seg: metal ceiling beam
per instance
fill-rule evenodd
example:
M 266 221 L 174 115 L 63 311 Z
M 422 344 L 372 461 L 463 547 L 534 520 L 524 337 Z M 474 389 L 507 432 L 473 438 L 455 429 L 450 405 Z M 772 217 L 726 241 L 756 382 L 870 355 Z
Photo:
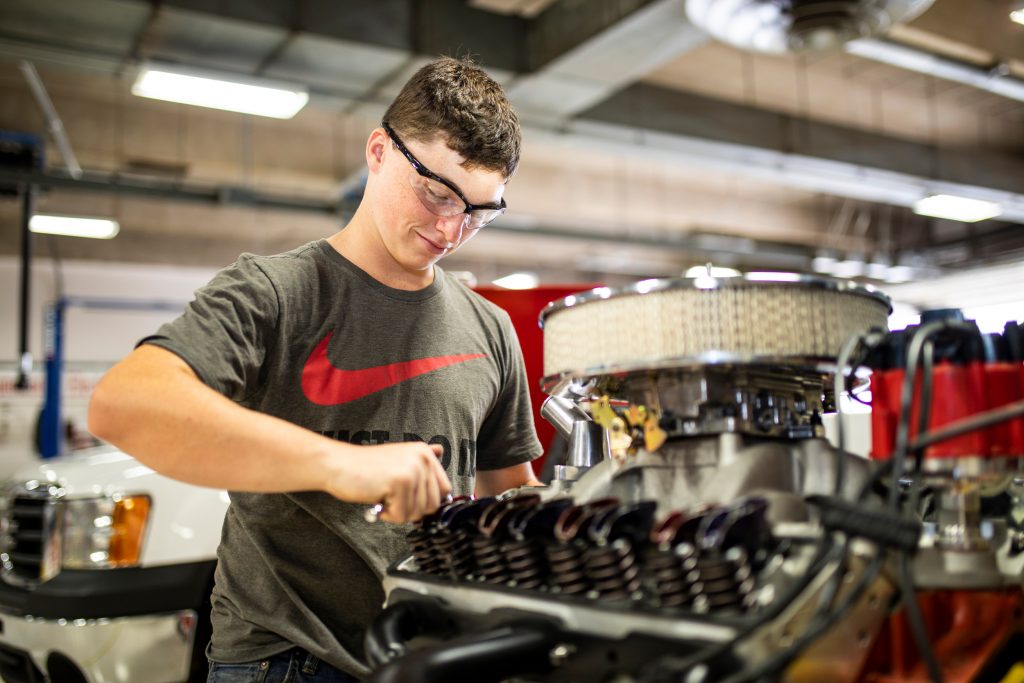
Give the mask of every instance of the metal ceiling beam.
M 291 0 L 220 0 L 214 4 L 206 0 L 161 0 L 164 6 L 197 13 L 351 42 L 368 44 L 425 55 L 472 55 L 489 68 L 521 73 L 536 71 L 647 6 L 665 0 L 558 0 L 532 19 L 482 10 L 458 0 L 307 0 L 297 5 Z
M 50 188 L 89 192 L 101 192 L 133 196 L 192 201 L 214 205 L 241 205 L 259 208 L 304 211 L 326 214 L 338 214 L 345 208 L 341 202 L 324 201 L 260 192 L 242 186 L 189 184 L 176 181 L 169 182 L 97 172 L 86 172 L 78 178 L 52 172 L 28 171 L 0 168 L 0 186 L 7 184 L 32 184 L 43 190 Z
M 525 71 L 533 72 L 549 64 L 569 51 L 577 48 L 646 6 L 654 4 L 660 0 L 559 0 L 543 10 L 530 24 L 527 39 L 527 63 Z
M 142 49 L 149 38 L 158 21 L 162 7 L 162 0 L 150 0 L 150 12 L 145 21 L 136 34 L 122 65 L 122 69 L 126 68 L 140 59 L 142 53 Z
M 13 36 L 0 30 L 0 58 L 6 58 L 15 61 L 25 60 L 38 64 L 48 64 L 74 68 L 81 71 L 89 71 L 106 74 L 117 73 L 123 65 L 124 55 L 105 48 L 91 48 L 87 50 L 79 47 L 70 47 L 44 40 L 36 39 L 28 40 L 18 36 Z
M 206 0 L 162 0 L 165 6 L 190 11 L 198 14 L 236 20 L 264 26 L 298 30 L 313 35 L 404 50 L 410 49 L 413 26 L 409 0 L 306 0 L 299 6 L 292 0 L 220 0 L 213 2 Z
M 165 6 L 200 14 L 303 33 L 314 36 L 428 55 L 446 54 L 459 55 L 472 54 L 490 68 L 521 72 L 527 65 L 526 51 L 528 20 L 520 17 L 501 15 L 470 7 L 462 0 L 387 0 L 309 0 L 297 5 L 291 0 L 221 0 L 213 4 L 206 0 L 164 0 Z

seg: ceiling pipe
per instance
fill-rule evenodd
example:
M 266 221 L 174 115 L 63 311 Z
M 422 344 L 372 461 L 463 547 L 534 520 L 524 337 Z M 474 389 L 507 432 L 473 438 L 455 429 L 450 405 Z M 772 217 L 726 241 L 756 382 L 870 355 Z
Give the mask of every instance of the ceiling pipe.
M 69 174 L 74 178 L 79 178 L 82 174 L 82 170 L 72 149 L 63 124 L 33 64 L 23 59 L 20 63 L 20 68 L 25 77 L 34 96 L 43 112 L 50 133 L 60 152 Z
M 1002 64 L 990 69 L 985 69 L 916 48 L 885 39 L 862 39 L 849 42 L 843 47 L 847 53 L 907 70 L 981 89 L 1003 97 L 1024 102 L 1024 80 L 1013 77 Z
M 538 70 L 516 76 L 505 88 L 521 119 L 531 124 L 555 126 L 601 101 L 652 71 L 707 43 L 710 37 L 689 22 L 680 3 L 675 0 L 653 0 L 551 60 Z

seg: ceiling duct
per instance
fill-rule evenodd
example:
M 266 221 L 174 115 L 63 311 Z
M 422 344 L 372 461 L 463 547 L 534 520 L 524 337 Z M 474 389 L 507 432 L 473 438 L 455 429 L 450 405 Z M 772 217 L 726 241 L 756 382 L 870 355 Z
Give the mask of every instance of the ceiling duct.
M 686 10 L 690 20 L 716 38 L 739 48 L 771 53 L 832 49 L 854 39 L 884 34 L 896 23 L 913 19 L 931 5 L 934 0 L 686 0 Z

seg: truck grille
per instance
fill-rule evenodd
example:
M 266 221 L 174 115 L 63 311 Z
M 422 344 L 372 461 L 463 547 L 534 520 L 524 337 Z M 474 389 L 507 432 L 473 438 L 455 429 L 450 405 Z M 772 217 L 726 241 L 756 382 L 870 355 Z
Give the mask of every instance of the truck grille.
M 7 582 L 21 585 L 38 583 L 51 578 L 58 565 L 53 559 L 59 555 L 56 528 L 56 501 L 47 494 L 16 495 L 9 499 L 8 506 L 0 522 L 0 559 L 3 569 L 3 577 Z

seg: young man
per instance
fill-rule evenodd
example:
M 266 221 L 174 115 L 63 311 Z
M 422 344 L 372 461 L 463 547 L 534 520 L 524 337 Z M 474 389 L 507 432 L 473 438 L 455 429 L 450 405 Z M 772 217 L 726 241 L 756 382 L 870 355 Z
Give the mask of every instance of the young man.
M 251 673 L 271 682 L 301 668 L 305 680 L 350 680 L 367 672 L 361 660 L 363 631 L 383 605 L 380 577 L 388 564 L 406 552 L 404 526 L 366 523 L 365 506 L 383 502 L 383 520 L 407 523 L 435 510 L 447 493 L 488 495 L 534 482 L 529 463 L 541 450 L 534 431 L 521 354 L 509 317 L 434 266 L 504 210 L 503 192 L 518 163 L 521 136 L 517 119 L 499 86 L 473 64 L 445 57 L 424 67 L 405 86 L 367 141 L 365 154 L 369 172 L 364 198 L 350 223 L 333 236 L 273 257 L 245 255 L 203 287 L 182 317 L 160 329 L 108 373 L 94 392 L 89 413 L 91 431 L 165 474 L 195 484 L 229 489 L 232 493 L 219 551 L 212 614 L 211 681 L 240 680 Z

